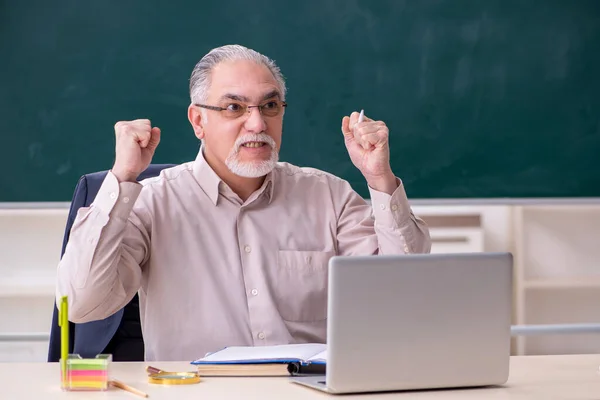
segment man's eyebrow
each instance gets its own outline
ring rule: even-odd
[[[280,99],[281,97],[280,92],[277,90],[272,90],[272,91],[268,93],[263,96],[262,101],[276,97]]]
[[[229,93],[228,93],[221,96],[220,100],[224,100],[228,99],[243,102],[249,102],[249,98],[245,96]]]
[[[227,93],[223,95],[222,95],[220,99],[220,101],[227,100],[231,100],[248,103],[251,102],[249,98],[245,96],[232,93]],[[272,90],[263,96],[261,101],[262,101],[276,97],[279,98],[281,97],[280,92],[277,90]]]

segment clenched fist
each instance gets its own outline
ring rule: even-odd
[[[131,121],[120,121],[115,124],[116,146],[116,156],[114,165],[111,171],[117,178],[121,182],[135,182],[137,178],[150,164],[156,149],[160,141],[160,129],[156,127],[151,127],[151,121],[147,119],[139,119]]]

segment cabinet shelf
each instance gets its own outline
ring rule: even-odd
[[[572,289],[576,290],[581,289],[600,289],[600,276],[593,276],[589,277],[578,277],[556,278],[541,278],[524,281],[523,285],[524,289],[562,289],[567,290]]]
[[[18,276],[4,278],[0,284],[0,297],[21,297],[54,296],[56,286],[55,276],[47,275],[34,277],[28,276]]]

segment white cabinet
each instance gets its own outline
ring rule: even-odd
[[[600,323],[600,205],[586,204],[566,205],[526,205],[514,207],[515,299],[515,320],[517,324],[559,324]],[[563,334],[556,335],[522,336],[516,339],[516,354],[555,354],[596,353],[600,352],[600,334]]]
[[[458,253],[481,252],[484,250],[483,235],[482,228],[478,227],[437,228],[433,226],[430,231],[432,244],[431,253]]]
[[[517,325],[550,324],[600,323],[600,201],[583,204],[534,204],[469,202],[448,204],[428,200],[413,205],[413,211],[428,223],[432,240],[432,253],[483,252],[510,251],[514,254],[515,267],[513,323]],[[69,204],[65,204],[43,208],[0,208],[0,321],[0,339],[3,334],[22,333],[48,335],[54,302],[56,268],[59,260]],[[525,354],[600,353],[600,334],[563,335],[517,336],[513,341],[513,354]],[[47,356],[47,339],[34,341],[16,342],[0,341],[0,361],[45,361]]]
[[[480,211],[469,206],[413,206],[413,212],[427,223],[430,233],[432,245],[431,253],[459,253],[480,252],[484,251],[484,228],[482,224],[482,215]]]
[[[0,209],[0,320],[0,336],[16,334],[38,334],[41,338],[34,341],[0,341],[0,362],[35,361],[43,361],[47,360],[48,340],[42,338],[48,336],[51,324],[54,301],[56,269],[59,259],[68,211],[68,206],[58,208],[36,209],[21,209],[6,208]]]

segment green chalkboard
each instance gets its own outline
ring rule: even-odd
[[[287,79],[289,92],[281,159],[295,164],[320,168],[345,178],[364,196],[369,196],[364,180],[348,159],[340,129],[342,116],[363,108],[370,117],[383,120],[389,125],[393,171],[404,180],[410,198],[600,197],[600,1],[464,0],[413,1],[391,0],[218,1],[64,0],[59,2],[0,0],[0,161],[0,201],[68,201],[80,174],[111,168],[114,155],[114,122],[147,117],[163,130],[162,139],[154,163],[179,163],[194,159],[199,146],[186,117],[189,75],[194,65],[211,47],[238,42],[275,58]]]

